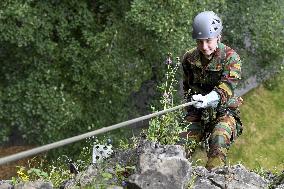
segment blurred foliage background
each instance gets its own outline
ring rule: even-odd
[[[0,58],[1,62],[0,73],[0,144],[6,144],[12,136],[17,135],[27,144],[38,145],[49,143],[126,120],[141,115],[141,110],[137,109],[135,103],[140,100],[134,94],[140,93],[142,85],[149,81],[159,82],[165,70],[163,63],[167,52],[171,52],[176,56],[181,56],[185,50],[195,47],[195,42],[191,38],[191,25],[193,17],[200,11],[211,10],[217,13],[222,19],[224,24],[223,41],[237,51],[242,56],[244,80],[258,71],[268,67],[275,67],[284,60],[284,1],[280,0],[253,1],[237,0],[125,0],[120,1],[112,0],[107,1],[99,0],[61,0],[37,0],[1,0],[0,5]]]

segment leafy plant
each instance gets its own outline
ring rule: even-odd
[[[64,164],[60,165],[62,166],[57,166],[51,165],[48,170],[49,170],[49,177],[48,179],[52,182],[55,187],[59,187],[63,182],[64,181],[68,180],[68,179],[72,178],[72,174],[71,176],[70,172]]]
[[[25,182],[30,180],[29,176],[25,167],[21,166],[17,166],[18,170],[17,171],[18,178],[20,182],[21,181]]]
[[[40,169],[34,168],[32,168],[28,170],[27,173],[29,175],[30,179],[34,180],[39,179],[47,180],[48,178],[48,173],[47,173]]]
[[[116,164],[115,171],[117,179],[118,177],[118,182],[120,183],[124,183],[127,179],[135,170],[136,169],[135,166],[126,166],[124,167],[119,164]]]
[[[195,182],[197,177],[196,175],[193,175],[189,181],[187,187],[187,189],[193,189],[194,187]]]
[[[179,134],[186,129],[182,117],[183,113],[181,109],[177,111],[164,114],[164,115],[152,118],[149,123],[149,127],[147,133],[147,138],[152,141],[160,142],[162,144],[175,144],[180,139]],[[165,81],[158,88],[162,91],[162,95],[160,100],[160,104],[164,110],[171,108],[177,105],[175,101],[175,96],[177,91],[176,89],[178,82],[176,78],[177,71],[179,70],[180,62],[178,57],[175,64],[172,60],[172,56],[169,52],[166,62],[166,66]],[[156,108],[152,106],[152,109],[155,113]]]
[[[283,83],[284,79],[284,66],[282,65],[281,64],[279,71],[280,69],[279,73],[272,74],[274,75],[268,80],[264,81],[263,85],[265,85],[263,86],[269,90],[277,90],[279,91],[281,87],[281,83]]]

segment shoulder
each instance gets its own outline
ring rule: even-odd
[[[189,50],[188,50],[184,53],[182,61],[183,63],[190,62],[196,62],[194,61],[198,60],[199,54],[199,52],[197,48],[193,48]]]
[[[240,57],[235,50],[228,46],[223,44],[224,45],[224,49],[222,50],[224,50],[225,58],[226,61],[240,61]]]
[[[224,45],[225,63],[224,67],[227,72],[228,76],[227,77],[241,78],[241,71],[242,63],[240,59],[240,57],[235,50],[228,46]]]

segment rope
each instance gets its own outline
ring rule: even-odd
[[[123,122],[110,126],[106,127],[93,131],[83,134],[79,135],[59,141],[45,145],[36,148],[21,152],[8,156],[1,158],[0,159],[0,165],[15,161],[31,156],[47,151],[53,149],[72,143],[79,141],[83,139],[91,137],[100,134],[116,129],[135,123],[151,118],[157,116],[176,110],[182,108],[192,105],[196,103],[196,101],[192,101],[187,103],[176,106],[172,108],[167,109],[157,112],[140,117]]]

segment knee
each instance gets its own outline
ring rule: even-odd
[[[232,143],[235,138],[236,134],[236,123],[233,117],[229,116],[223,116],[219,121],[214,127],[210,138],[211,143],[223,147],[228,146]]]
[[[200,142],[202,138],[204,130],[200,122],[191,122],[190,126],[189,124],[188,126],[184,132],[180,133],[180,137],[186,139],[190,141],[193,141]]]
[[[227,148],[229,147],[231,142],[230,138],[230,133],[226,131],[221,132],[219,131],[217,132],[213,132],[210,137],[209,140],[209,145],[213,147],[213,146]]]

